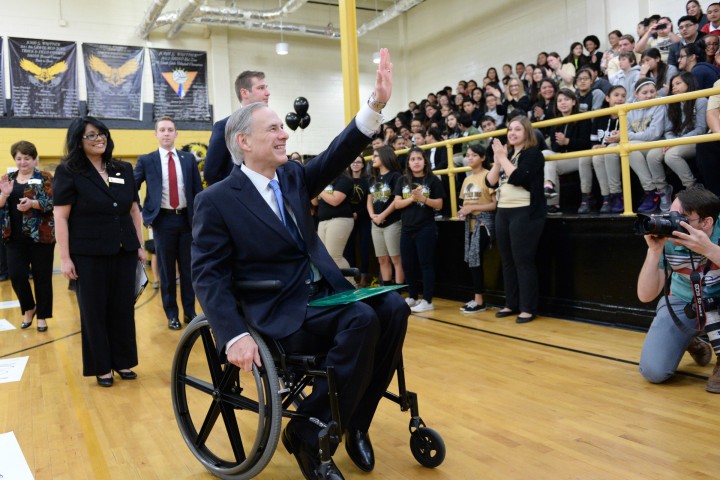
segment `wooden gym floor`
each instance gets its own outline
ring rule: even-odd
[[[713,366],[697,367],[687,355],[680,364],[681,373],[665,385],[648,385],[636,371],[644,333],[544,317],[526,325],[516,325],[512,319],[495,319],[494,310],[467,316],[457,310],[461,303],[436,299],[436,310],[411,317],[404,351],[408,386],[419,395],[420,413],[426,424],[441,434],[447,446],[447,460],[434,471],[420,466],[409,453],[408,415],[389,402],[382,402],[371,431],[377,459],[374,473],[367,475],[356,469],[340,446],[335,459],[346,478],[442,479],[704,479],[719,478],[720,396],[705,393],[703,385]],[[66,290],[67,282],[56,274],[54,315],[46,333],[19,329],[21,319],[19,308],[0,310],[0,318],[7,318],[17,329],[0,332],[0,359],[30,356],[22,381],[0,384],[0,434],[13,431],[35,479],[213,479],[192,455],[183,441],[174,418],[170,394],[170,365],[181,332],[168,331],[158,294],[148,287],[136,309],[139,354],[138,381],[123,381],[116,377],[113,388],[99,388],[93,378],[82,378],[79,320],[74,294]],[[293,458],[281,446],[259,479],[298,479],[301,475]],[[0,301],[15,300],[9,281],[0,284]]]

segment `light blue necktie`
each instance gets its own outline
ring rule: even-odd
[[[273,191],[278,207],[280,214],[280,218],[295,242],[304,252],[306,247],[298,228],[292,218],[288,218],[285,208],[282,193],[278,181],[274,179],[269,182],[269,184]]]

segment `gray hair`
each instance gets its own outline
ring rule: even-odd
[[[236,140],[238,135],[243,134],[250,134],[252,129],[252,115],[255,110],[263,107],[268,108],[267,104],[263,102],[256,102],[242,107],[236,111],[229,117],[225,127],[225,139],[227,147],[232,156],[233,162],[237,165],[243,164],[243,152],[240,148]]]

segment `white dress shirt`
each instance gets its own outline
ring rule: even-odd
[[[168,153],[172,150],[176,173],[178,188],[179,205],[175,208],[180,209],[186,208],[187,204],[183,174],[178,154],[176,149],[166,150],[161,147],[158,150],[160,155],[162,172],[162,194],[160,207],[166,209],[171,209],[169,201],[169,188],[168,165]]]

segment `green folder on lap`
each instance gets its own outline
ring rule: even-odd
[[[343,305],[348,304],[391,291],[405,287],[407,285],[389,285],[391,286],[370,287],[357,289],[339,293],[316,299],[308,303],[308,306],[315,307],[321,307]]]

